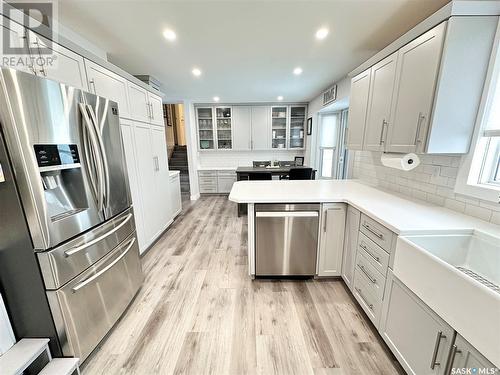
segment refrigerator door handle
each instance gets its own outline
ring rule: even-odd
[[[64,252],[65,256],[68,257],[74,254],[86,249],[91,246],[101,241],[116,232],[128,222],[129,222],[133,215],[129,213],[123,220],[122,222],[112,229],[110,230],[106,233],[80,246],[78,246]]]
[[[110,182],[109,181],[109,168],[106,157],[104,143],[101,134],[99,125],[93,108],[91,105],[87,104],[88,113],[92,123],[93,123],[94,127],[97,137],[99,149],[98,153],[103,167],[104,180],[104,184],[105,188],[103,192],[103,203],[104,207],[108,207],[109,203],[108,201],[109,197]]]
[[[87,109],[87,105],[83,103],[78,103],[82,114],[83,123],[86,128],[92,144],[95,154],[98,155],[99,153],[98,148],[99,148],[94,126],[91,123]],[[104,182],[103,175],[104,175],[102,162],[98,156],[98,160],[96,161],[97,175],[97,207],[99,211],[103,210],[104,206]],[[92,173],[90,170],[89,173],[91,183],[96,183],[93,180]],[[92,153],[86,152],[86,158],[89,158],[93,156]],[[87,162],[88,163],[92,162],[89,159]]]
[[[125,257],[132,247],[136,240],[135,237],[130,240],[128,245],[124,252],[112,262],[98,272],[92,276],[83,281],[76,286],[72,288],[73,293],[74,292],[78,292],[77,291],[93,281],[98,278],[109,270],[124,257]]]

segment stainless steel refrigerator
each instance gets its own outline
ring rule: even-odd
[[[7,308],[17,337],[51,337],[51,349],[56,356],[75,356],[84,360],[103,338],[126,309],[138,290],[143,280],[119,122],[119,108],[115,102],[60,83],[2,67],[0,74],[0,161],[2,172],[0,178],[0,290],[5,297]]]

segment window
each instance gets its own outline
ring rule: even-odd
[[[346,152],[344,142],[345,130],[347,123],[347,110],[341,110],[341,111],[321,113],[319,117],[319,123],[317,155],[319,175],[319,178],[326,179],[340,179],[344,178],[346,166],[345,161]]]
[[[499,202],[500,194],[500,74],[500,55],[497,40],[491,61],[483,96],[482,104],[479,113],[476,132],[470,154],[464,157],[457,179],[455,190],[458,193],[469,195],[486,200]]]

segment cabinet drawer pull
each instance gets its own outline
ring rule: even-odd
[[[363,227],[376,236],[380,239],[383,240],[384,238],[383,234],[379,233],[373,229],[372,229],[370,225],[366,223],[363,223]]]
[[[360,243],[360,247],[365,250],[367,254],[373,258],[373,259],[379,263],[380,263],[380,257],[376,256],[370,251],[369,251],[367,246],[362,243],[361,245]]]
[[[437,333],[435,345],[432,357],[431,362],[430,368],[434,370],[435,366],[440,366],[440,362],[436,362],[437,357],[440,345],[441,339],[447,338],[445,337],[447,336],[443,335],[442,331],[440,331]]]
[[[355,288],[358,293],[360,297],[364,302],[370,309],[371,310],[373,311],[373,306],[374,308],[373,304],[369,304],[365,298],[362,294],[362,292],[360,288],[357,287]]]
[[[387,121],[384,119],[383,118],[382,125],[380,136],[379,145],[381,145],[385,143],[384,136],[384,132],[385,128],[387,125]]]
[[[368,279],[374,284],[376,284],[376,279],[370,276],[370,274],[368,273],[363,265],[358,264],[358,266]]]
[[[417,125],[414,143],[416,147],[420,142],[421,144],[420,134],[422,122],[425,118],[425,115],[421,112],[419,112],[418,117]]]

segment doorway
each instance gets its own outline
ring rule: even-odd
[[[319,114],[319,127],[316,158],[318,165],[318,178],[323,179],[344,179],[346,174],[346,151],[344,142],[347,122],[348,110],[337,111]]]
[[[184,104],[164,104],[167,123],[166,131],[167,143],[167,149],[169,165],[169,170],[178,170],[180,173],[180,178],[181,192],[183,199],[189,199],[190,191],[189,168],[187,150],[187,146],[184,113]]]

